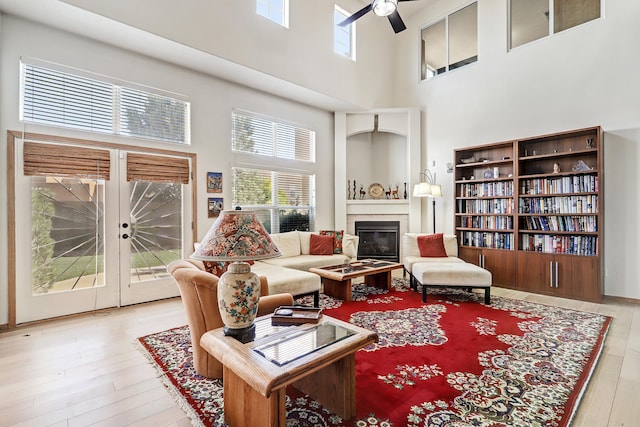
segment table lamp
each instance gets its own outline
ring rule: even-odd
[[[255,327],[254,322],[257,312],[260,295],[260,281],[257,275],[251,271],[248,261],[252,261],[276,257],[282,255],[253,211],[233,210],[226,210],[221,212],[219,216],[196,249],[190,258],[205,261],[230,262],[226,272],[220,276],[218,283],[218,303],[221,317],[224,324],[224,334],[235,338],[244,343],[252,340],[255,336]]]

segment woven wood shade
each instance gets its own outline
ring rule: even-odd
[[[127,181],[142,180],[154,182],[169,182],[185,184],[189,183],[190,174],[189,163],[188,159],[136,153],[127,153]]]
[[[29,176],[71,176],[75,177],[110,180],[110,152],[106,150],[73,146],[42,143],[24,141],[24,175]]]

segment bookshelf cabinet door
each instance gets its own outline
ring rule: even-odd
[[[469,247],[464,247],[460,246],[458,250],[458,254],[460,258],[466,262],[479,266],[481,266],[481,259],[482,251],[483,250]]]
[[[550,294],[555,294],[555,289],[553,285],[555,279],[553,275],[553,266],[555,262],[555,256],[549,254],[530,252],[518,252],[517,257],[517,282],[519,290],[537,293]]]
[[[515,252],[507,250],[498,250],[484,249],[483,252],[484,268],[488,270],[492,273],[492,280],[493,284],[511,287],[515,286],[515,275],[516,269],[515,258]]]
[[[600,302],[602,293],[600,286],[601,281],[600,274],[599,261],[598,257],[588,256],[583,256],[559,255],[556,257],[558,272],[558,285],[556,289],[556,295],[571,298],[577,298],[590,301]]]

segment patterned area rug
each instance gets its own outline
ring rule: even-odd
[[[428,303],[422,304],[419,293],[409,290],[405,280],[394,278],[394,289],[389,292],[357,285],[354,291],[354,301],[347,303],[322,295],[321,303],[325,314],[377,331],[380,341],[356,353],[357,417],[345,421],[291,386],[287,390],[287,426],[424,426],[435,427],[568,426],[597,361],[611,318],[604,316],[493,296],[491,307],[483,304],[483,295],[459,290],[439,290],[430,292]],[[193,369],[188,328],[184,326],[139,338],[142,349],[156,367],[165,384],[196,426],[224,426],[222,381],[199,377]],[[297,303],[310,304],[312,300],[300,299]]]

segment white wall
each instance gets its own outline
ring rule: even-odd
[[[366,5],[362,0],[341,0],[337,2],[318,0],[290,1],[290,25],[288,30],[255,13],[255,1],[219,0],[134,0],[63,0],[63,2],[225,59],[350,103],[367,107],[387,107],[386,103],[392,96],[393,86],[378,84],[382,81],[392,81],[392,68],[388,66],[387,52],[393,51],[394,34],[387,19],[377,17],[370,13],[360,18],[364,25],[357,25],[356,63],[333,52],[333,16],[335,3],[353,13]]]
[[[640,12],[640,3],[636,0],[603,1],[606,7],[602,18],[507,52],[507,0],[482,0],[478,2],[479,36],[479,62],[423,82],[419,82],[419,28],[465,5],[468,1],[441,1],[431,4],[406,20],[410,29],[398,41],[396,101],[397,105],[418,105],[423,114],[423,164],[431,166],[435,160],[438,180],[443,186],[445,198],[438,200],[438,230],[453,231],[453,174],[446,174],[446,163],[453,161],[453,148],[520,138],[596,125],[603,126],[605,145],[605,210],[605,294],[640,299],[640,265],[637,261],[640,227],[636,218],[640,202],[638,194],[640,154],[640,87],[638,80],[640,57],[636,44],[640,37],[640,27],[637,22]]]
[[[332,228],[334,219],[333,179],[334,175],[333,136],[333,113],[263,93],[169,64],[10,16],[2,15],[0,33],[0,132],[3,136],[0,140],[0,241],[0,324],[7,324],[7,269],[6,154],[6,130],[13,130],[42,133],[124,143],[133,145],[146,143],[97,134],[74,132],[62,129],[21,124],[18,119],[19,93],[19,62],[21,56],[38,58],[132,82],[140,83],[185,95],[190,99],[192,115],[192,146],[183,148],[198,155],[198,237],[202,237],[213,221],[207,217],[206,171],[223,171],[225,208],[231,208],[231,174],[232,156],[230,147],[231,135],[231,108],[237,108],[257,112],[297,123],[316,131],[317,154],[316,180],[320,184],[317,193],[317,227]],[[148,142],[150,146],[173,150],[182,149],[180,145]]]

